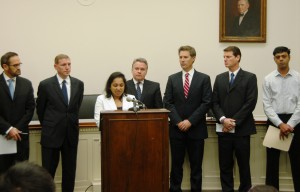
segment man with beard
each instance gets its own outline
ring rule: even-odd
[[[21,62],[19,57],[17,53],[12,52],[8,52],[1,57],[1,67],[3,68],[3,72],[0,76],[0,137],[6,137],[6,139],[14,139],[17,143],[17,153],[13,154],[0,154],[0,174],[4,172],[18,161],[24,161],[29,159],[29,134],[28,125],[33,115],[35,104],[33,92],[33,88],[31,82],[27,79],[20,77],[21,73]]]

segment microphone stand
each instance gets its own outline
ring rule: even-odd
[[[133,110],[136,114],[138,110],[139,111],[140,110],[138,106],[137,108],[137,102],[133,101]]]

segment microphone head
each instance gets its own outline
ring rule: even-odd
[[[130,102],[134,102],[136,100],[133,98],[128,97],[127,96],[126,101]]]

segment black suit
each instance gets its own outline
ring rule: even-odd
[[[42,152],[42,164],[54,178],[59,159],[59,152],[61,152],[62,160],[62,192],[73,191],[75,178],[76,168],[77,149],[79,133],[79,124],[78,113],[83,97],[84,86],[83,82],[70,76],[71,87],[71,91],[69,105],[65,104],[61,88],[56,75],[39,83],[38,91],[37,106],[37,112],[42,128],[41,138]]]
[[[223,116],[236,120],[235,133],[218,133],[219,149],[219,161],[221,176],[221,182],[223,191],[233,191],[233,154],[235,153],[238,162],[240,175],[240,184],[239,191],[248,191],[251,186],[251,178],[249,161],[250,157],[250,135],[256,133],[255,121],[252,113],[256,105],[258,92],[256,75],[240,69],[235,78],[233,85],[229,86],[229,75],[227,71],[217,76],[214,84],[213,93],[213,111],[217,120],[218,120]]]
[[[236,16],[234,19],[233,23],[229,36],[260,36],[260,18],[256,15],[249,11],[245,14],[241,23],[242,24],[239,24],[239,20],[240,16]]]
[[[33,115],[35,104],[32,85],[30,81],[24,78],[20,77],[16,77],[16,82],[14,95],[14,99],[11,99],[11,97],[7,83],[4,78],[3,73],[0,76],[0,131],[1,135],[5,135],[5,134],[11,126],[16,128],[21,131],[25,133],[29,133],[28,125]],[[4,155],[0,155],[0,173],[5,171],[17,161],[21,161],[28,160],[29,156],[29,135],[20,135],[22,140],[17,142],[17,154]]]
[[[204,145],[204,141],[208,136],[206,122],[206,113],[210,107],[212,90],[211,87],[210,77],[208,75],[198,72],[195,70],[189,90],[188,96],[186,99],[184,95],[182,72],[177,73],[169,76],[163,101],[166,108],[170,111],[169,115],[170,121],[170,128],[169,132],[171,148],[172,162],[170,181],[170,191],[181,191],[181,185],[183,173],[182,167],[184,160],[186,150],[187,150],[191,167],[191,191],[201,191],[202,185],[202,164]],[[188,131],[183,132],[178,128],[177,124],[185,119],[189,120],[192,125]]]
[[[145,104],[147,108],[151,109],[152,108],[162,108],[163,106],[162,102],[162,98],[161,94],[160,87],[159,83],[151,81],[145,79],[143,85],[143,89],[140,101],[144,103]],[[136,86],[133,80],[133,79],[127,81],[127,93],[135,96],[136,99],[137,97],[137,93]]]

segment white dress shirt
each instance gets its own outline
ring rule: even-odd
[[[61,89],[62,87],[63,80],[67,81],[66,82],[66,86],[68,95],[68,102],[70,102],[70,98],[71,88],[71,83],[69,75],[66,79],[63,79],[57,74],[57,76],[59,83]]]
[[[143,93],[143,89],[144,79],[143,81],[139,81],[140,84],[139,84],[141,91],[141,93]],[[134,83],[136,89],[138,85],[137,86],[138,81],[136,81],[133,77],[133,81]]]
[[[195,72],[194,68],[191,69],[191,70],[187,72],[183,71],[182,70],[182,75],[183,87],[185,83],[185,77],[186,73],[189,73],[189,86],[191,86],[191,84],[194,72]]]

